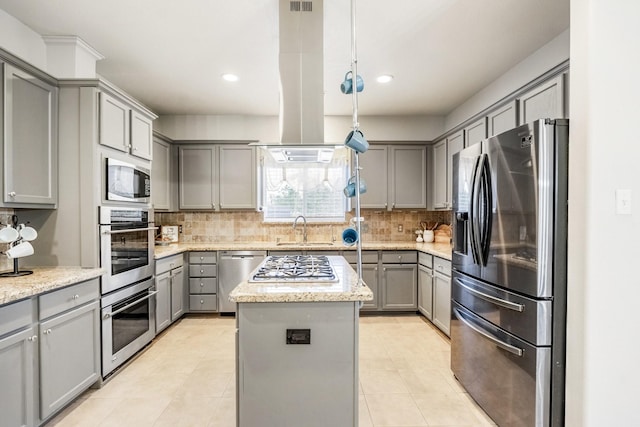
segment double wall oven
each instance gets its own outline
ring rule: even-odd
[[[151,341],[155,335],[155,314],[153,269],[154,229],[151,211],[146,208],[108,207],[102,206],[100,210],[100,223],[101,265],[106,271],[103,277],[101,289],[102,295],[101,303],[102,327],[102,373],[104,378]]]

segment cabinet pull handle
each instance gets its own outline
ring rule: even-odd
[[[51,334],[52,330],[50,329],[48,329],[42,332],[47,335]]]
[[[205,272],[204,271],[202,268],[200,271],[201,274]]]
[[[203,287],[204,287],[204,283],[200,283],[200,286]]]
[[[79,299],[81,297],[77,294],[76,294],[74,295],[73,295],[72,299],[75,300]]]
[[[16,196],[16,192],[14,191],[12,191],[7,194],[11,197],[15,197]]]
[[[387,270],[386,266],[385,268],[384,266],[383,271],[386,272]]]
[[[28,339],[27,340],[31,342],[33,342],[37,341],[37,337],[38,338],[35,334],[34,336],[28,337]]]
[[[200,302],[200,304],[204,304],[204,300],[201,299]]]

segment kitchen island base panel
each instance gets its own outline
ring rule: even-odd
[[[358,328],[359,302],[310,302],[306,303],[238,303],[237,324],[237,427],[303,425],[307,427],[334,425],[339,426],[358,426]],[[311,335],[299,336],[291,339],[292,334],[299,334],[308,329]],[[301,344],[287,344],[288,339]]]

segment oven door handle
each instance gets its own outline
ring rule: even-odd
[[[148,299],[159,292],[160,291],[150,291],[147,295],[117,310],[110,313],[108,313],[104,314],[104,318],[107,319],[137,304],[142,301]]]
[[[114,234],[128,233],[132,232],[141,231],[158,230],[158,227],[148,227],[144,228],[137,228],[120,230],[116,230],[110,231],[112,230],[106,230],[102,233],[107,235]]]
[[[473,324],[469,320],[465,319],[463,315],[457,308],[453,308],[453,312],[456,318],[474,331],[493,343],[498,347],[511,353],[517,356],[522,357],[524,353],[524,350],[509,344],[495,337],[489,333],[483,330],[479,327]]]

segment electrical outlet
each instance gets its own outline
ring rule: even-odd
[[[183,231],[182,225],[179,225],[178,228],[178,232],[181,234]]]
[[[403,226],[404,225],[400,224],[398,226],[398,232],[403,232]]]

